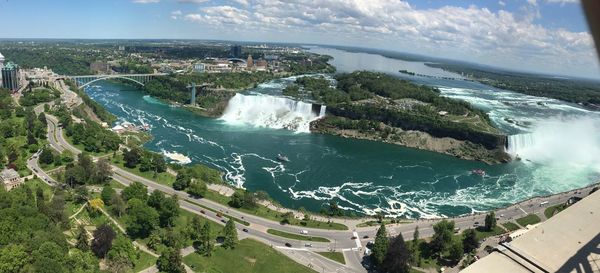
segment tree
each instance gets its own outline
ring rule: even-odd
[[[152,250],[157,250],[162,241],[160,234],[160,230],[155,230],[149,235],[147,244],[149,248],[154,249]]]
[[[475,230],[471,229],[469,229],[464,232],[463,236],[463,249],[465,253],[471,253],[471,252],[479,247],[479,243],[477,239]]]
[[[104,202],[100,198],[96,198],[89,201],[89,211],[92,216],[96,216],[100,214],[101,213],[104,206]]]
[[[14,244],[10,244],[0,249],[0,272],[15,273],[22,272],[22,268],[29,263],[30,256],[25,250],[25,248],[21,245]]]
[[[463,246],[460,240],[455,240],[450,246],[449,250],[449,254],[448,258],[451,260],[456,263],[462,258],[463,254]]]
[[[88,251],[90,248],[89,241],[89,237],[87,232],[83,224],[78,225],[78,232],[76,236],[76,242],[75,247],[80,250],[83,251]]]
[[[39,156],[39,161],[44,164],[48,164],[48,165],[53,163],[54,156],[49,148],[44,148],[46,149],[43,149]]]
[[[415,226],[415,229],[413,233],[413,244],[417,244],[419,237],[419,230],[418,226]]]
[[[387,253],[389,243],[388,236],[385,225],[382,223],[376,234],[374,245],[373,247],[371,256],[376,265],[382,265]]]
[[[204,197],[206,194],[208,190],[208,189],[207,185],[203,182],[199,181],[195,181],[191,183],[186,192],[195,197]]]
[[[94,173],[91,178],[91,182],[97,184],[103,184],[109,181],[110,181],[112,174],[112,167],[109,162],[105,159],[99,159],[96,164],[95,168],[94,169]]]
[[[136,251],[134,248],[132,243],[124,236],[120,235],[113,242],[112,246],[110,250],[107,254],[107,258],[112,272],[126,272],[134,266],[137,259]]]
[[[122,214],[126,212],[126,206],[127,206],[125,202],[119,194],[114,194],[110,201],[112,210],[120,217],[122,216]]]
[[[100,258],[104,258],[107,253],[110,249],[112,245],[112,242],[116,235],[114,231],[109,225],[103,224],[96,229],[93,234],[94,238],[91,245],[91,250],[96,256]]]
[[[157,153],[153,153],[152,156],[152,168],[155,176],[157,173],[161,173],[166,171],[166,163],[164,159],[163,155]]]
[[[105,205],[110,206],[112,203],[113,196],[116,195],[116,191],[109,185],[105,185],[107,186],[104,186],[102,191],[101,194],[101,198]]]
[[[440,254],[446,250],[450,245],[452,241],[452,237],[454,229],[454,221],[448,221],[444,219],[433,226],[434,234],[430,243],[430,248],[433,254]]]
[[[82,251],[78,249],[74,249],[70,251],[65,264],[69,268],[68,272],[87,273],[94,273],[99,272],[99,266],[97,258],[89,251]]]
[[[231,199],[229,203],[230,206],[236,208],[241,208],[243,205],[243,193],[239,192],[241,191],[236,191],[231,197]]]
[[[235,248],[236,243],[238,239],[237,234],[237,230],[236,230],[234,221],[230,218],[227,222],[224,229],[224,240],[222,244],[223,247],[227,249],[228,248],[232,249]]]
[[[386,272],[395,273],[408,273],[410,269],[409,262],[411,255],[407,247],[403,238],[401,232],[399,235],[393,238],[390,244],[386,254],[383,262],[382,267]]]
[[[136,198],[140,200],[145,202],[147,200],[148,196],[148,192],[147,187],[143,184],[139,182],[136,181],[132,183],[122,191],[122,197],[125,201],[129,201],[131,199]]]
[[[141,153],[139,148],[133,148],[124,152],[123,157],[125,162],[125,166],[129,168],[135,168],[140,161]]]
[[[185,273],[186,271],[183,265],[182,261],[182,257],[180,253],[179,249],[167,248],[161,255],[158,259],[156,263],[157,267],[161,272],[170,273]]]
[[[136,198],[128,200],[128,205],[126,222],[127,224],[127,233],[134,237],[144,238],[148,236],[158,225],[159,215],[155,209],[142,202],[142,201]]]
[[[187,188],[189,186],[191,179],[190,177],[182,172],[179,172],[176,177],[176,179],[174,183],[173,184],[173,188],[176,190],[183,190]]]
[[[208,257],[212,256],[212,250],[213,252],[214,245],[211,239],[211,229],[210,222],[206,221],[203,227],[200,237],[200,249],[201,253]]]
[[[159,215],[159,222],[162,227],[170,227],[174,225],[174,221],[179,215],[179,204],[177,195],[174,195],[168,198],[165,198],[158,211]]]
[[[165,195],[162,191],[156,190],[154,190],[149,196],[147,202],[148,205],[156,209],[156,210],[160,210],[162,204],[165,200],[166,199]]]
[[[199,240],[203,231],[203,226],[201,217],[197,215],[194,215],[191,221],[189,230],[190,232],[189,237],[193,240]]]
[[[492,231],[496,226],[496,219],[495,214],[493,211],[486,215],[485,220],[485,230],[488,231]]]

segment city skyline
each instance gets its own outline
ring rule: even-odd
[[[161,39],[223,40],[274,43],[278,42],[354,46],[389,50],[464,61],[514,70],[592,78],[600,78],[598,59],[578,1],[569,0],[487,1],[476,2],[452,1],[434,2],[400,1],[280,1],[246,0],[224,1],[196,0],[175,0],[89,1],[85,3],[60,1],[9,1],[0,3],[0,16],[9,21],[20,21],[13,27],[0,30],[0,38]]]

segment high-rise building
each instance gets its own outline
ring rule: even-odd
[[[2,87],[14,91],[18,90],[20,82],[19,81],[19,66],[11,62],[9,62],[2,68],[1,72],[2,76]]]
[[[247,69],[252,69],[254,65],[252,56],[249,53],[247,60]]]
[[[1,71],[4,66],[4,62],[5,60],[4,56],[0,53],[0,71]],[[1,88],[2,86],[2,76],[0,72],[0,86]]]
[[[230,53],[231,57],[236,58],[240,58],[242,55],[242,49],[241,45],[232,45],[231,47],[231,51]]]

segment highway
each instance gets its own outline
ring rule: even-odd
[[[169,187],[131,173],[113,164],[113,178],[120,183],[128,185],[134,181],[139,181],[148,187],[149,191],[157,190],[179,197],[181,208],[221,224],[223,220],[213,210],[249,222],[249,227],[237,223],[238,233],[258,240],[277,249],[296,261],[310,267],[319,272],[366,272],[361,263],[366,243],[374,239],[378,226],[356,228],[358,220],[350,221],[350,226],[346,220],[333,218],[332,221],[348,225],[350,229],[346,231],[318,229],[287,225],[236,210],[210,200],[195,198],[182,191],[177,191]],[[544,197],[533,198],[508,207],[496,210],[496,214],[499,223],[511,221],[531,213],[539,215],[541,219],[545,219],[543,212],[546,207],[566,202],[572,196],[584,197],[588,194],[592,186],[583,189]],[[422,238],[430,237],[434,234],[432,226],[440,219],[425,220],[413,220],[407,223],[388,225],[387,228],[390,235],[402,234],[405,239],[411,239],[416,225]],[[62,129],[58,124],[58,119],[52,115],[46,114],[48,125],[48,140],[51,147],[60,152],[67,149],[76,155],[82,152],[64,139]],[[326,238],[332,242],[326,243],[293,240],[269,234],[267,229],[274,229],[297,234],[302,230],[308,230],[308,235]],[[484,223],[485,214],[478,214],[452,218],[457,228],[464,230]],[[346,260],[345,266],[315,253],[312,251],[328,251],[330,250],[342,251]],[[48,183],[57,183],[41,170],[37,164],[37,155],[27,161],[27,166]],[[36,114],[43,111],[43,104],[35,107]],[[285,243],[290,243],[293,247],[285,247]],[[543,207],[540,203],[548,201]],[[352,239],[353,235],[359,238],[356,240]],[[247,233],[242,230],[247,229]]]

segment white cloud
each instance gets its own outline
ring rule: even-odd
[[[178,3],[184,3],[199,4],[204,3],[210,1],[208,0],[177,0]]]
[[[131,2],[135,3],[142,4],[157,3],[161,1],[160,0],[134,0]]]
[[[450,57],[471,60],[484,60],[490,64],[512,65],[522,69],[530,69],[537,67],[557,71],[579,70],[583,67],[597,67],[591,36],[585,32],[573,32],[562,29],[550,29],[534,23],[534,19],[539,17],[539,8],[532,6],[524,7],[521,15],[502,10],[494,12],[488,9],[471,6],[467,8],[447,6],[435,9],[417,9],[402,0],[250,0],[248,7],[235,7],[227,5],[217,5],[202,8],[199,13],[186,14],[184,18],[189,21],[210,25],[224,33],[232,31],[232,36],[251,32],[255,40],[274,33],[283,34],[277,38],[282,41],[333,43],[330,39],[322,40],[323,36],[340,41],[351,41],[355,44],[372,46],[442,57]],[[531,5],[537,5],[536,1],[528,0]],[[381,40],[385,44],[371,44]]]
[[[533,6],[537,6],[537,0],[527,0],[528,3]]]
[[[183,14],[181,10],[178,10],[171,12],[171,19],[175,20],[179,19],[182,14]]]
[[[505,5],[506,7],[506,3],[504,1],[500,0],[498,3],[499,5],[504,7]]]

